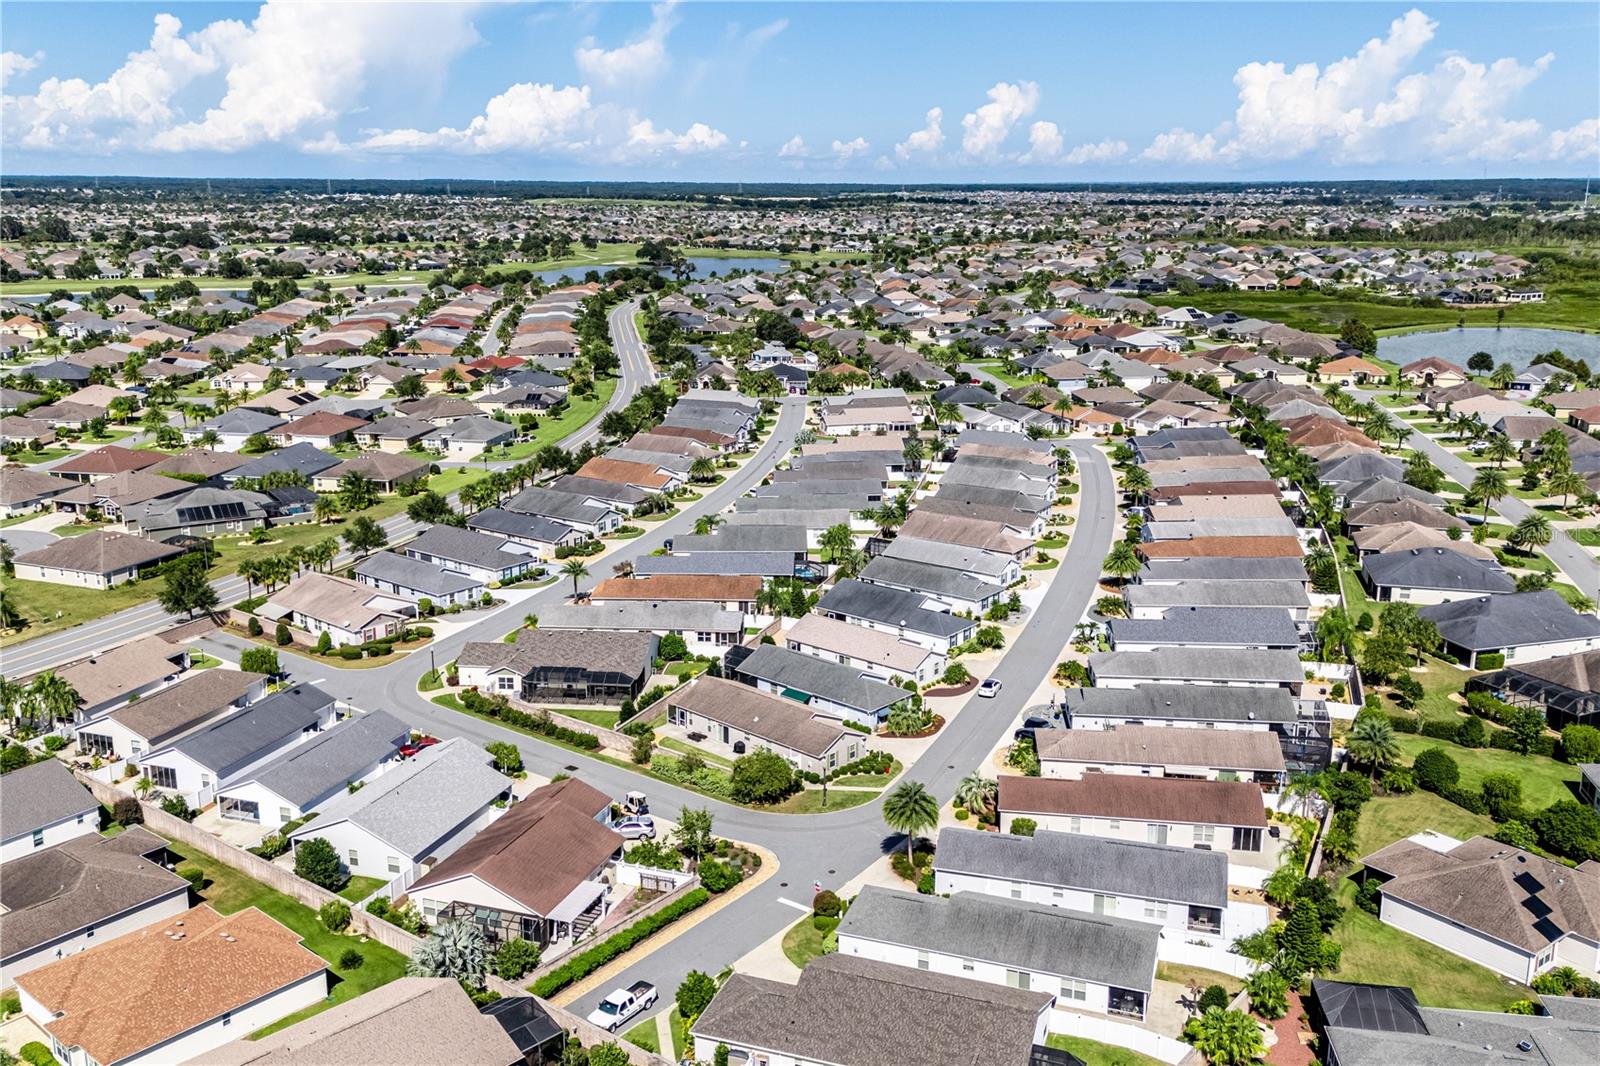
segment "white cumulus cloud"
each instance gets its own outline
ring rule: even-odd
[[[999,82],[987,90],[988,102],[962,118],[963,133],[962,148],[968,155],[979,158],[990,158],[996,154],[1017,122],[1033,113],[1037,106],[1039,98],[1038,84],[1028,81],[1016,83]]]
[[[656,129],[652,121],[648,119],[641,119],[630,126],[624,149],[636,149],[654,153],[692,154],[719,150],[727,144],[728,138],[726,134],[701,122],[694,123],[680,134],[667,129]]]
[[[942,129],[943,110],[939,107],[933,107],[926,112],[924,126],[908,135],[906,140],[895,145],[895,155],[902,160],[907,160],[915,154],[930,154],[936,152],[944,145],[944,135]]]
[[[1097,142],[1080,144],[1065,154],[1064,160],[1069,164],[1078,165],[1090,163],[1105,163],[1114,162],[1123,158],[1128,154],[1129,148],[1127,142],[1121,140],[1108,139]]]
[[[0,86],[10,80],[13,76],[23,74],[35,68],[43,60],[43,52],[36,52],[31,55],[25,55],[12,51],[0,52]]]
[[[865,154],[870,148],[869,142],[862,137],[858,136],[847,142],[836,139],[832,141],[831,151],[839,160],[846,160],[859,155]]]
[[[444,127],[431,132],[413,129],[370,131],[358,147],[366,150],[405,152],[440,150],[476,153],[578,148],[587,139],[594,110],[588,88],[524,82],[515,84],[489,100],[483,112],[461,128]]]
[[[652,6],[652,20],[642,35],[615,49],[604,49],[592,37],[584,39],[575,51],[574,58],[579,71],[586,79],[605,87],[649,81],[663,72],[669,64],[666,40],[678,21],[674,3],[659,3]]]
[[[1027,163],[1052,161],[1059,157],[1064,146],[1064,140],[1057,123],[1042,120],[1032,123],[1029,129],[1029,150],[1020,157],[1021,162]]]
[[[1213,161],[1217,156],[1217,139],[1212,133],[1201,136],[1180,128],[1157,135],[1152,142],[1141,154],[1140,158],[1147,161],[1197,163]]]
[[[796,134],[787,141],[779,148],[778,155],[785,158],[798,157],[804,157],[809,153],[806,143],[801,135]]]

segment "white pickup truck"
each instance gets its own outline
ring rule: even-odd
[[[626,988],[616,988],[602,1000],[598,1008],[589,1014],[587,1020],[593,1024],[614,1032],[630,1019],[655,1004],[658,998],[657,988],[648,982],[639,981]]]

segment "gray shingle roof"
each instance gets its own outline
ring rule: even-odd
[[[725,610],[715,603],[706,601],[645,601],[617,600],[588,606],[560,604],[542,609],[539,613],[541,630],[569,629],[620,630],[642,632],[692,632],[743,633],[744,612]]]
[[[1418,614],[1433,622],[1447,642],[1475,651],[1494,650],[1559,641],[1600,637],[1600,621],[1591,615],[1580,615],[1572,610],[1558,592],[1547,589],[1542,591],[1479,597],[1421,608]]]
[[[1178,645],[1194,644],[1251,647],[1279,647],[1296,648],[1299,642],[1298,631],[1288,610],[1281,608],[1242,608],[1177,607],[1169,609],[1161,619],[1112,619],[1109,624],[1114,645],[1121,642]]]
[[[1009,556],[972,547],[899,535],[890,543],[880,558],[901,559],[971,574],[977,574],[996,581],[1001,580],[1014,560]]]
[[[726,679],[705,677],[691,685],[672,692],[667,702],[775,744],[820,758],[848,734],[838,725],[814,718],[801,704],[761,692],[750,686]]]
[[[988,962],[1007,967],[1147,992],[1152,991],[1160,930],[1148,923],[1076,912],[1051,906],[963,891],[946,898],[867,885],[855,899],[838,930],[840,934]]]
[[[1127,587],[1125,591],[1127,602],[1134,607],[1187,607],[1192,606],[1309,608],[1309,596],[1300,581],[1244,581],[1215,579],[1211,580],[1182,580],[1172,584],[1138,584]]]
[[[490,535],[445,525],[433,525],[405,545],[403,549],[407,555],[422,554],[431,555],[444,560],[495,570],[503,570],[529,562],[530,558],[527,554],[505,550],[506,541]]]
[[[1220,688],[1216,686],[1172,684],[1150,684],[1131,689],[1078,689],[1069,696],[1069,711],[1073,716],[1150,719],[1182,719],[1198,721],[1256,721],[1264,723],[1286,723],[1296,721],[1297,715],[1291,694],[1283,688]]]
[[[229,670],[210,670],[194,674],[150,696],[112,711],[107,717],[154,744],[160,743],[204,721],[242,699],[252,687],[265,678],[262,674]],[[82,731],[94,732],[92,722]]]
[[[634,574],[641,577],[664,574],[678,574],[728,576],[792,577],[795,569],[793,553],[784,551],[697,552],[692,555],[643,555],[634,562]]]
[[[737,551],[780,551],[798,553],[807,551],[807,535],[803,528],[786,524],[764,525],[752,523],[721,526],[714,533],[702,535],[689,534],[673,537],[673,554]]]
[[[971,575],[947,568],[906,559],[878,556],[862,570],[861,579],[869,584],[902,587],[929,594],[975,600],[995,595],[1001,591],[998,584],[981,580]]]
[[[907,691],[864,676],[860,669],[820,659],[774,645],[761,645],[736,668],[741,674],[872,714],[876,714],[909,697]]]
[[[525,676],[541,669],[582,669],[592,675],[613,675],[620,678],[638,679],[651,668],[657,642],[649,633],[554,629],[519,630],[515,641],[471,642],[464,645],[457,659],[458,665],[472,667],[508,667]]]
[[[413,859],[511,787],[511,780],[493,769],[489,755],[481,748],[461,738],[452,738],[418,753],[401,766],[381,776],[356,792],[336,797],[313,820],[292,833],[296,841],[317,836],[324,826],[347,820]]]
[[[301,808],[356,778],[369,767],[395,752],[409,734],[409,727],[385,711],[373,711],[338,723],[315,738],[293,748],[253,772],[250,778],[276,795]]]
[[[594,524],[613,512],[613,508],[604,503],[590,504],[583,497],[569,492],[534,486],[523,490],[504,504],[505,510],[539,516],[560,521],[570,521],[585,525]]]
[[[498,508],[494,508],[479,512],[467,520],[467,529],[505,536],[523,538],[549,544],[567,543],[579,532],[575,528],[555,520],[537,515],[519,513]]]
[[[272,747],[316,724],[334,698],[311,684],[300,684],[273,694],[229,716],[184,736],[170,747],[225,778],[237,767],[247,764],[265,749]]]
[[[1288,557],[1280,558],[1191,557],[1178,559],[1153,559],[1146,562],[1139,576],[1144,583],[1169,582],[1183,580],[1247,581],[1251,582],[1289,580],[1303,582],[1309,579],[1302,560]]]
[[[79,814],[97,812],[99,804],[63,763],[50,758],[0,776],[0,839],[9,841]]]
[[[973,874],[1100,893],[1210,907],[1225,907],[1228,899],[1226,853],[1038,830],[1032,838],[954,828],[940,830],[934,861],[935,871]]]
[[[1268,681],[1280,683],[1296,683],[1304,680],[1304,669],[1295,651],[1227,648],[1188,648],[1168,647],[1153,651],[1115,651],[1089,655],[1090,673],[1098,678],[1149,678],[1154,680],[1243,681]]]
[[[1515,582],[1495,560],[1471,557],[1445,548],[1423,548],[1369,555],[1362,562],[1362,573],[1374,587],[1396,587],[1503,594],[1515,592]]]
[[[975,628],[977,623],[972,619],[923,607],[924,597],[919,594],[869,583],[856,579],[846,579],[838,582],[820,598],[817,609],[827,614],[868,619],[916,633],[923,633],[947,639],[955,639]]]
[[[351,571],[357,578],[366,577],[433,596],[446,596],[483,587],[483,580],[445,570],[438,565],[410,558],[390,552],[378,552],[363,559]]]
[[[223,477],[229,482],[241,478],[257,479],[271,472],[296,471],[309,478],[340,464],[342,460],[319,449],[308,443],[300,443],[266,453],[246,463],[227,472]]]
[[[795,985],[741,974],[732,975],[690,1031],[713,1041],[777,1052],[805,1062],[873,1066],[1029,1066],[1036,1023],[1052,996],[835,953],[812,960]]]

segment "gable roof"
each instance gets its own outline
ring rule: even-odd
[[[809,696],[814,696],[870,714],[878,713],[910,697],[906,691],[864,675],[861,669],[820,659],[774,645],[761,645],[735,668],[737,672]]]
[[[374,710],[337,723],[314,738],[292,748],[250,773],[249,778],[275,795],[301,808],[358,777],[369,767],[395,753],[400,743],[409,737],[409,727],[386,711]],[[231,787],[236,788],[244,782],[238,781]]]
[[[192,674],[173,685],[139,701],[119,707],[104,716],[155,745],[191,728],[228,708],[245,697],[253,687],[266,678],[263,674],[231,670],[209,670]],[[81,728],[92,733],[94,722]]]
[[[1433,622],[1446,642],[1475,651],[1494,650],[1569,640],[1600,638],[1600,619],[1576,613],[1554,589],[1541,591],[1477,597],[1421,608],[1418,615]]]
[[[1515,592],[1515,582],[1495,560],[1466,555],[1444,546],[1377,553],[1362,559],[1362,572],[1375,587],[1396,587],[1503,594]]]
[[[1267,821],[1259,787],[1253,783],[1105,774],[1082,779],[1040,778],[1000,775],[998,809],[1008,813],[1068,815],[1167,823],[1184,823],[1265,828]]]
[[[819,759],[849,734],[839,725],[813,717],[801,704],[761,692],[751,686],[721,678],[703,677],[692,684],[674,691],[666,698],[669,705],[682,708],[767,741]]]
[[[638,678],[650,668],[655,650],[656,639],[648,632],[624,632],[581,629],[561,630],[539,629],[518,629],[515,641],[471,642],[464,645],[457,658],[458,666],[510,669],[523,677],[542,669],[580,669],[592,675],[612,674],[629,678]],[[584,611],[598,608],[577,608]]]
[[[186,549],[129,534],[100,529],[75,537],[62,537],[42,548],[16,557],[15,563],[103,576],[183,555]],[[182,483],[174,482],[180,492]]]
[[[9,841],[78,815],[95,814],[94,826],[98,827],[98,803],[65,765],[55,758],[48,758],[0,776],[0,840]]]
[[[1108,729],[1047,729],[1034,732],[1040,760],[1115,765],[1209,767],[1229,770],[1283,772],[1285,766],[1281,746],[1275,734],[1265,730],[1233,729],[1194,729],[1136,725],[1121,725]]]

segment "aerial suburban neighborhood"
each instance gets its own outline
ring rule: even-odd
[[[1440,95],[1471,61],[1433,40],[1453,17],[1502,85],[1575,64],[1577,99],[1600,81],[1593,10],[1587,55],[1501,60],[1487,14],[1522,22],[1523,9],[1395,13],[1352,39],[1329,5],[1251,5],[1233,32],[1315,19],[1326,40],[1250,43],[1216,89],[1212,56],[1166,87],[1240,108],[1204,137],[1167,123],[1141,155],[1142,105],[1038,72],[1014,44],[1110,19],[1112,5],[586,5],[224,4],[237,19],[7,1],[0,282],[0,1066],[623,1066],[1587,1066],[1600,1061],[1600,228],[1591,199],[1600,127]],[[837,141],[792,105],[803,52],[831,79],[858,47],[851,18],[897,73],[923,19],[946,39],[926,59],[964,65],[952,42],[1012,53],[985,103],[935,105],[909,135],[817,89]],[[510,40],[560,50],[582,86],[519,82],[459,128],[425,117],[456,100],[470,49],[503,74]],[[1167,14],[1130,5],[1162,66],[1194,59],[1192,28],[1222,9],[1198,3]],[[99,71],[58,46],[102,14],[127,63]],[[412,69],[401,106],[379,68],[425,41],[440,53]],[[715,125],[659,118],[684,99],[726,105]],[[901,108],[856,62],[858,94]],[[1535,57],[1552,30],[1507,29]]]

